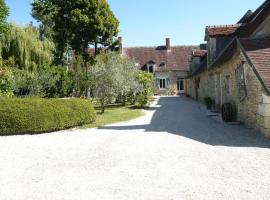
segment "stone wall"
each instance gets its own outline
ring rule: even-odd
[[[199,78],[200,80],[200,84],[198,90],[198,100],[202,100],[204,97],[209,96],[214,100],[216,104],[216,108],[220,108],[221,105],[225,103],[231,103],[235,106],[237,113],[237,120],[243,123],[248,126],[256,129],[264,133],[265,135],[270,137],[270,96],[266,94],[266,93],[261,83],[247,60],[240,50],[229,61],[222,65],[213,69],[209,70],[191,78],[189,81],[189,93],[192,98],[196,99],[195,80]],[[240,100],[238,87],[236,74],[236,70],[239,66],[243,66],[246,91],[246,97]]]
[[[259,80],[255,74],[252,68],[247,61],[240,51],[238,51],[233,58],[220,67],[213,70],[215,74],[220,74],[221,80],[220,82],[221,86],[221,100],[220,104],[228,103],[232,103],[236,106],[237,114],[237,119],[242,122],[246,124],[247,126],[259,129],[262,127],[261,121],[262,116],[258,112],[259,105],[261,101],[263,89],[261,84]],[[243,66],[246,91],[246,96],[244,99],[240,99],[237,81],[236,73],[236,69],[241,65]]]
[[[155,76],[154,74],[155,79],[160,78],[167,78],[169,81],[166,89],[159,89],[157,86],[157,84],[155,84],[155,94],[158,95],[171,95],[175,94],[176,95],[178,94],[177,87],[177,82],[179,79],[183,79],[183,80],[187,77],[188,73],[187,71],[168,71],[166,72],[155,72]],[[186,88],[186,86],[183,87]]]
[[[187,81],[188,85],[187,86],[187,94],[190,95],[191,98],[201,101],[203,101],[204,98],[209,96],[209,80],[208,72],[206,71],[194,76]],[[197,88],[197,93],[196,90],[196,86]]]

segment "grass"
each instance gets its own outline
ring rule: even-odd
[[[83,128],[92,128],[99,127],[110,124],[118,122],[122,122],[130,120],[144,115],[142,109],[138,109],[135,107],[129,106],[111,105],[112,106],[108,106],[105,110],[105,113],[103,114],[100,113],[100,108],[98,107],[95,108],[97,113],[97,118],[95,122],[95,123],[83,126]]]

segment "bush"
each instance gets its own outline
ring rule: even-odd
[[[9,97],[13,96],[13,89],[12,91],[13,85],[12,74],[9,70],[5,69],[1,69],[0,67],[0,97]]]
[[[14,70],[13,73],[15,85],[14,83],[14,94],[18,97],[28,97],[32,96],[41,97],[45,96],[42,90],[42,86],[40,83],[40,78],[36,72],[29,72],[25,70]]]
[[[170,85],[166,92],[167,95],[169,96],[173,96],[177,94],[177,92],[176,94],[177,89],[176,85]]]
[[[139,105],[141,107],[143,107],[147,105],[151,99],[151,98],[153,95],[153,74],[141,71],[137,74],[136,78],[138,82],[141,87],[141,91],[139,92],[137,96],[136,101]]]
[[[92,103],[86,100],[76,99],[41,99],[37,98],[19,99],[11,98],[13,99],[0,99],[0,135],[24,134],[25,133],[29,134],[33,133],[48,132],[60,130],[92,123],[95,121],[96,117],[95,111],[93,107]]]
[[[49,67],[44,67],[39,69],[39,71],[33,72],[29,72],[25,70],[13,70],[14,80],[15,81],[14,92],[18,97],[25,96],[32,97],[34,96],[50,98],[63,97],[69,96],[72,91],[72,78],[70,74],[65,67],[59,66],[51,66]]]

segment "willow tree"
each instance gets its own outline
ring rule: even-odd
[[[20,27],[14,24],[10,24],[8,29],[1,39],[0,44],[1,53],[2,60],[11,61],[7,63],[13,67],[29,71],[36,71],[38,68],[50,65],[53,59],[54,43],[44,38],[41,39],[39,32],[37,28],[30,25],[25,27]]]
[[[6,32],[7,28],[7,24],[6,19],[9,13],[9,10],[7,6],[6,5],[4,0],[0,0],[0,34],[4,34],[2,33]]]

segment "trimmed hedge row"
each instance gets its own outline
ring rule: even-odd
[[[0,135],[25,134],[29,134],[55,131],[83,125],[93,123],[96,118],[96,114],[94,109],[92,103],[86,100],[78,99],[43,99],[37,98],[19,99],[13,98],[15,99],[0,99]]]

